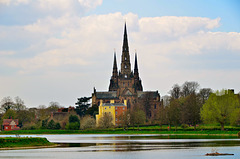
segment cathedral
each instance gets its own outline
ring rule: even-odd
[[[121,60],[121,68],[118,72],[116,53],[114,52],[113,68],[109,86],[108,91],[102,92],[96,91],[95,87],[92,96],[92,105],[100,105],[100,103],[110,103],[113,99],[115,103],[126,103],[128,110],[133,110],[139,107],[145,111],[146,115],[149,119],[155,117],[158,109],[162,104],[160,101],[160,96],[158,91],[143,91],[142,81],[139,75],[138,65],[136,52],[135,55],[134,68],[132,72],[131,67],[129,49],[126,24],[125,22],[123,41]]]

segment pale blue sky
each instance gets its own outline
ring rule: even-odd
[[[180,16],[201,17],[207,17],[213,19],[220,17],[222,25],[215,31],[224,31],[228,32],[231,31],[235,31],[240,32],[240,0],[146,0],[107,0],[102,2],[103,4],[87,14],[106,14],[114,12],[120,12],[126,14],[129,12],[136,13],[140,17],[144,17],[167,16]]]
[[[0,83],[1,87],[0,94],[0,100],[4,97],[9,96],[13,97],[20,96],[29,108],[43,104],[47,106],[50,101],[56,101],[65,106],[74,105],[78,97],[91,95],[94,86],[100,91],[107,91],[112,70],[113,56],[113,51],[116,47],[118,67],[120,62],[123,32],[123,27],[126,19],[127,25],[131,62],[133,67],[134,50],[136,49],[138,54],[139,68],[144,90],[158,90],[161,96],[166,95],[175,83],[182,84],[186,81],[197,81],[204,88],[211,88],[215,90],[233,88],[236,92],[240,91],[240,1],[236,0],[60,0],[0,0]]]

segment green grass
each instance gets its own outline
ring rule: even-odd
[[[49,142],[46,138],[40,138],[24,137],[25,138],[19,137],[7,137],[3,138],[0,138],[0,148],[5,148],[20,147],[24,147],[41,146],[50,146],[55,144]]]
[[[221,131],[221,130],[220,126],[216,125],[203,125],[199,126],[195,131],[193,127],[189,127],[184,129],[179,126],[175,132],[175,127],[171,127],[171,128],[170,132],[167,125],[163,125],[161,129],[160,126],[143,126],[139,127],[139,131],[136,127],[129,127],[127,131],[122,128],[101,129],[81,130],[49,130],[51,129],[43,130],[26,130],[8,131],[4,131],[0,132],[0,136],[2,134],[162,134],[191,135],[212,135],[231,136],[237,136],[237,134],[240,130],[240,127],[225,126],[225,131]]]
[[[189,131],[183,130],[185,131],[180,130],[174,131],[175,130],[170,131],[164,130],[150,130],[142,129],[140,128],[139,130],[135,129],[136,130],[128,129],[130,130],[114,129],[107,129],[103,130],[99,129],[93,130],[27,130],[9,131],[1,132],[0,134],[177,134],[177,135],[182,134],[191,135],[189,134],[196,135],[233,135],[237,136],[237,133],[240,131],[230,131],[212,130],[207,130]]]

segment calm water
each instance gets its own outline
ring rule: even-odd
[[[220,158],[235,159],[240,159],[240,139],[184,139],[180,137],[182,139],[175,139],[175,136],[144,135],[30,135],[36,137],[46,137],[49,141],[61,144],[61,147],[53,148],[34,149],[20,150],[0,150],[0,158],[13,158],[20,159],[18,158],[51,159],[68,158],[70,159],[85,158],[116,159],[120,159],[124,158],[129,159],[173,159],[184,159],[189,158],[203,159],[207,158],[216,159]],[[205,156],[203,155],[212,151],[212,150],[216,150],[222,153],[233,153],[235,156],[221,156],[213,157]]]

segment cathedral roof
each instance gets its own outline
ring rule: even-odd
[[[100,99],[110,99],[117,98],[117,91],[110,91],[108,92],[96,92],[96,97]]]
[[[143,98],[147,96],[151,98],[157,98],[159,95],[158,91],[137,91],[138,98]]]

